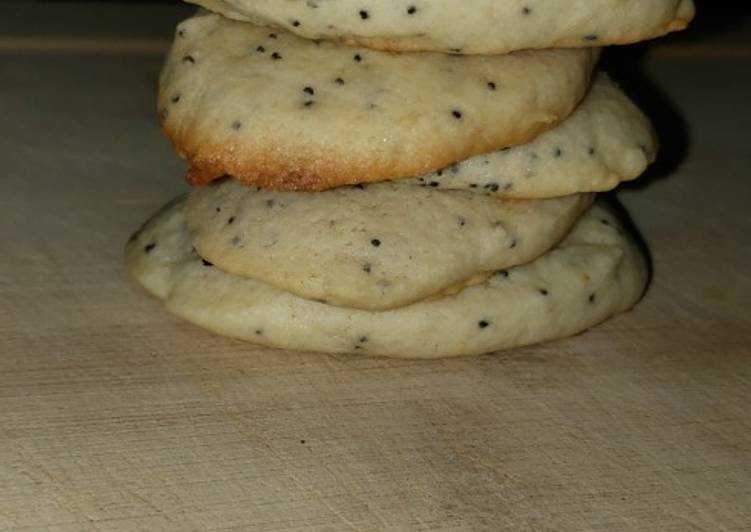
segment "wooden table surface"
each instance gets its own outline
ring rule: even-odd
[[[71,40],[27,37],[7,15],[0,24],[0,162],[0,531],[499,531],[751,531],[751,154],[747,132],[751,109],[751,54],[742,46],[727,54],[705,47],[659,48],[642,63],[653,94],[669,95],[670,106],[658,111],[668,159],[643,183],[618,193],[651,250],[655,276],[645,300],[635,310],[580,336],[549,344],[469,359],[420,362],[282,352],[221,338],[173,318],[125,276],[120,253],[128,234],[159,205],[181,190],[183,165],[160,135],[154,116],[155,83],[169,26],[183,11],[167,6],[154,10],[152,35],[112,6],[88,10],[78,7],[82,20],[106,21],[123,31],[117,46],[103,46],[106,33]],[[45,24],[57,32],[61,23],[52,16]],[[148,8],[140,4],[131,12],[143,16]]]

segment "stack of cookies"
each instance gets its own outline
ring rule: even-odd
[[[190,193],[169,203],[132,236],[126,248],[126,263],[136,279],[177,315],[221,334],[280,348],[425,358],[477,354],[573,335],[635,305],[648,279],[644,257],[613,213],[593,196],[639,176],[656,156],[656,141],[648,119],[604,74],[594,73],[600,46],[650,38],[685,27],[695,13],[691,0],[473,0],[461,3],[444,0],[194,0],[207,9],[180,24],[161,78],[158,110],[164,130],[189,167]]]

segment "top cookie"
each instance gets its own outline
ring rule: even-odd
[[[333,39],[376,49],[395,51],[436,51],[466,54],[498,54],[523,49],[600,46],[630,43],[656,37],[685,28],[695,13],[693,0],[365,0],[187,0],[231,18],[285,29],[309,39]]]
[[[455,56],[434,53],[396,54],[346,47],[332,43],[307,41],[288,33],[228,20],[213,14],[201,14],[182,23],[161,78],[159,104],[164,129],[179,152],[188,159],[191,167],[188,179],[192,184],[204,184],[226,173],[246,183],[280,190],[320,190],[339,185],[371,182],[425,174],[471,156],[527,142],[569,115],[586,91],[598,53],[596,49],[530,51],[498,56]]]

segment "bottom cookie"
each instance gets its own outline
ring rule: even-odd
[[[372,311],[343,308],[304,299],[261,282],[225,273],[195,254],[184,220],[183,211],[184,200],[180,198],[167,205],[155,215],[131,238],[126,247],[126,265],[131,273],[149,292],[165,301],[168,310],[185,319],[220,334],[272,347],[333,353],[352,353],[410,358],[432,358],[480,354],[569,336],[587,329],[617,313],[631,308],[643,294],[648,275],[644,257],[611,212],[598,204],[591,208],[557,247],[530,263],[495,273],[483,283],[467,287],[455,294],[423,301],[388,311]]]

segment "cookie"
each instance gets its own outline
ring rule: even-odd
[[[399,307],[440,292],[476,274],[506,268],[532,260],[559,242],[594,198],[587,194],[544,200],[514,201],[461,191],[442,191],[392,182],[337,188],[319,192],[279,192],[249,187],[226,178],[214,185],[194,189],[189,196],[186,208],[186,221],[198,254],[228,273],[257,279],[304,298],[352,308],[383,309]]]
[[[655,158],[657,150],[657,141],[649,120],[608,77],[601,73],[596,79],[591,90],[577,109],[557,127],[542,134],[530,143],[474,157],[427,175],[399,181],[406,183],[440,189],[460,189],[493,194],[500,197],[522,199],[560,196],[581,192],[609,191],[620,183],[638,177]]]
[[[455,0],[223,0],[187,0],[232,18],[282,28],[310,39],[337,39],[354,44],[390,51],[436,51],[465,54],[497,54],[522,49],[599,46],[630,43],[660,36],[669,32],[683,29],[693,17],[695,10],[692,0],[478,0],[460,2]]]
[[[168,310],[194,323],[221,334],[279,348],[417,358],[430,358],[478,354],[565,337],[582,331],[635,304],[646,286],[647,272],[644,258],[613,215],[601,206],[592,207],[557,247],[531,263],[499,272],[481,284],[466,288],[453,295],[386,311],[353,310],[303,299],[262,282],[225,273],[193,253],[183,219],[182,205],[177,204],[162,213],[142,230],[126,247],[126,263],[134,277],[166,302]]]
[[[202,185],[226,173],[245,183],[279,190],[320,190],[340,185],[379,181],[425,174],[471,156],[527,142],[568,116],[586,92],[598,53],[597,49],[528,51],[500,56],[453,56],[437,53],[395,54],[302,39],[289,33],[233,21],[213,14],[201,14],[182,23],[160,79],[159,111],[164,129],[177,151],[189,161],[188,182]]]
[[[131,273],[149,293],[161,299],[166,298],[175,267],[186,260],[185,249],[192,249],[191,239],[186,229],[182,213],[186,198],[182,194],[166,204],[145,222],[128,239],[125,256],[126,264]]]

